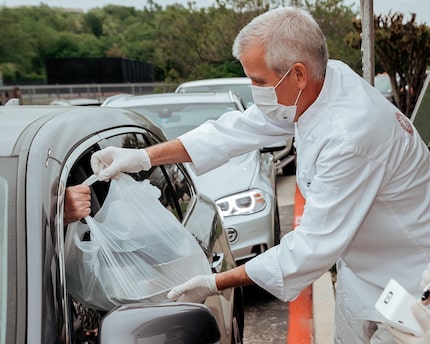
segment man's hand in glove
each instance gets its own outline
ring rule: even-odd
[[[151,167],[150,159],[145,149],[135,149],[111,147],[108,147],[94,153],[91,158],[91,166],[94,173],[98,176],[99,180],[106,181],[116,178],[120,172],[127,172],[134,173],[143,170],[149,170]]]
[[[425,306],[420,302],[422,301],[417,301],[412,307],[413,313],[415,317],[420,324],[424,331],[424,335],[419,337],[398,330],[391,327],[389,327],[390,332],[392,333],[395,339],[398,344],[430,344],[430,314],[427,310]]]
[[[217,287],[215,280],[215,274],[210,275],[202,275],[196,276],[192,278],[186,282],[174,288],[168,293],[167,297],[172,300],[175,300],[181,302],[187,302],[202,303],[208,297],[212,295],[219,294],[220,292]]]

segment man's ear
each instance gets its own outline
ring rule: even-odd
[[[302,63],[295,63],[292,68],[293,75],[296,79],[297,84],[298,88],[303,89],[304,89],[307,83],[309,75],[307,70],[304,64]]]

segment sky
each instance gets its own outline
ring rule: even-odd
[[[12,7],[24,5],[27,6],[37,6],[42,3],[52,7],[58,7],[82,9],[84,11],[97,7],[102,7],[109,4],[113,4],[127,6],[132,6],[141,9],[146,5],[146,0],[58,0],[0,0],[0,5],[8,7]],[[430,5],[429,0],[373,0],[374,10],[374,15],[386,15],[390,12],[399,12],[404,14],[406,19],[410,19],[410,13],[417,13],[416,21],[420,24],[425,23],[430,26]],[[178,3],[186,6],[190,0],[154,0],[154,2],[162,6],[175,3]],[[199,7],[207,7],[212,5],[216,2],[213,0],[194,0],[193,2]],[[344,0],[344,5],[355,5],[355,9],[359,9],[360,0]]]

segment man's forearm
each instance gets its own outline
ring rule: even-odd
[[[185,148],[179,139],[175,139],[170,141],[159,144],[145,148],[150,158],[151,164],[153,166],[176,163],[187,162],[191,162],[191,159],[187,152]]]
[[[245,265],[241,265],[228,271],[217,274],[215,280],[218,290],[223,290],[232,287],[245,286],[254,284],[252,280],[248,276],[245,269]]]

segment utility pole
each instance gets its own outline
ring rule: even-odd
[[[373,4],[373,0],[360,0],[360,7],[362,22],[362,45],[361,49],[362,57],[363,78],[368,81],[372,85],[374,85],[375,70],[374,45],[374,23]]]

